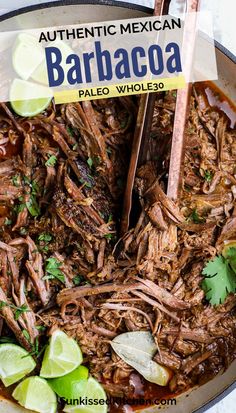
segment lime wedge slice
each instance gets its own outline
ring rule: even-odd
[[[30,117],[35,116],[42,112],[47,108],[50,103],[52,98],[52,94],[49,88],[43,86],[19,79],[14,79],[10,91],[10,97],[11,105],[13,109],[18,115],[26,117]],[[38,98],[32,98],[38,95],[39,96],[45,96]]]
[[[15,72],[24,80],[28,80],[37,67],[41,64],[45,56],[45,52],[42,46],[38,42],[37,38],[28,34],[20,33],[17,38],[13,50],[12,57],[12,61]]]
[[[36,376],[34,376],[26,379],[19,384],[14,391],[12,395],[18,401],[20,405],[26,408],[40,413],[55,413],[57,409],[57,402],[56,395],[48,384],[46,380]]]
[[[48,86],[48,76],[47,72],[46,59],[44,59],[41,64],[37,67],[36,67],[35,71],[31,74],[31,78],[37,82]],[[66,74],[68,67],[66,63],[66,58],[67,60],[68,55],[74,54],[74,52],[70,46],[66,43],[60,40],[56,40],[58,41],[53,42],[53,47],[57,47],[60,51],[62,55],[62,59],[61,66]],[[68,83],[66,79],[65,79],[63,83],[64,86],[69,84]]]
[[[87,399],[91,399],[95,402],[90,405],[87,404],[74,406],[66,405],[63,411],[67,413],[106,413],[108,409],[106,402],[107,399],[106,394],[103,388],[99,382],[94,379],[94,378],[90,377],[87,381],[85,386],[83,390],[83,394],[78,395],[85,400]],[[96,401],[98,400],[98,404],[96,404],[97,402]]]
[[[0,377],[6,387],[20,380],[28,374],[35,368],[36,364],[33,359],[26,350],[14,344],[2,344],[0,347]]]
[[[82,395],[88,379],[89,373],[88,369],[84,366],[80,366],[70,373],[62,377],[47,380],[51,387],[58,396],[63,397],[67,399],[75,399]]]
[[[46,60],[45,60],[38,66],[32,74],[31,77],[33,80],[39,83],[44,85],[48,85],[48,78],[47,69]]]
[[[44,356],[40,373],[40,376],[47,378],[52,378],[64,376],[74,370],[82,363],[83,359],[81,350],[79,346],[75,340],[69,337],[63,332],[57,329],[53,334],[50,340],[49,345],[46,349]]]

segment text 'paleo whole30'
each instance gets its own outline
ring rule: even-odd
[[[182,66],[179,45],[174,42],[169,42],[163,49],[159,44],[154,44],[145,50],[145,48],[140,46],[133,47],[129,52],[124,48],[119,48],[112,52],[106,49],[103,49],[100,41],[95,41],[93,50],[80,55],[73,53],[64,57],[58,47],[45,47],[49,87],[57,87],[63,85],[65,81],[70,85],[87,83],[91,83],[95,81],[95,73],[98,81],[111,81],[134,78],[135,77],[140,79],[145,77],[148,73],[154,76],[161,76],[164,71],[170,74],[178,73],[182,72]]]

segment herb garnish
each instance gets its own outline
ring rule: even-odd
[[[205,181],[210,182],[212,181],[213,176],[212,172],[208,170],[204,170],[204,177]]]
[[[92,184],[90,182],[86,181],[82,178],[79,179],[79,180],[81,184],[85,185],[87,188],[92,188]]]
[[[15,312],[14,317],[16,321],[17,321],[22,314],[26,312],[28,312],[31,310],[26,306],[28,305],[24,304],[20,306],[19,307],[12,304],[8,303],[4,301],[0,301],[0,309],[7,306],[8,307],[14,310],[15,310]]]
[[[19,180],[20,176],[19,175],[16,175],[12,176],[12,182],[14,186],[19,187],[20,185],[20,181]]]
[[[55,155],[51,155],[47,161],[45,162],[45,166],[49,167],[50,166],[55,166],[57,162],[57,157]]]
[[[188,222],[190,220],[197,224],[204,223],[205,221],[205,219],[199,216],[197,211],[196,208],[195,208],[189,216],[188,218]]]
[[[12,220],[11,220],[7,218],[6,218],[4,222],[5,225],[8,226],[12,224]]]
[[[83,282],[84,281],[84,277],[82,275],[78,275],[73,278],[73,282],[75,286],[80,285],[82,281]]]
[[[38,217],[36,216],[40,215],[40,208],[34,195],[31,195],[30,200],[26,202],[26,206],[28,210],[33,217]]]
[[[93,164],[93,160],[90,156],[87,160],[87,163],[90,169],[92,168]]]
[[[67,127],[67,131],[71,137],[72,135],[73,137],[73,129],[71,127]]]
[[[112,233],[108,233],[104,235],[105,238],[109,240],[112,240],[114,236],[114,234]]]
[[[47,233],[43,233],[39,235],[38,238],[39,241],[43,241],[47,243],[51,241],[52,239],[52,235]]]
[[[43,326],[39,325],[41,326],[35,326],[35,328],[39,331],[44,332],[46,330],[46,326]]]
[[[40,250],[44,252],[48,252],[49,248],[50,247],[46,244],[49,244],[53,237],[51,234],[47,233],[43,233],[39,235],[37,239],[40,244],[39,247]]]
[[[56,279],[63,283],[65,282],[65,279],[64,275],[60,269],[60,268],[62,264],[56,258],[52,257],[46,260],[46,264],[45,269],[46,275],[42,278],[45,280],[50,279]]]
[[[207,300],[213,305],[218,305],[224,302],[229,293],[236,293],[236,248],[229,248],[225,257],[221,255],[214,258],[214,260],[208,262],[204,268],[202,273],[205,277],[202,283],[202,287],[206,294]]]

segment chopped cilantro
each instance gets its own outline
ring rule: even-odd
[[[30,337],[29,333],[25,328],[24,330],[23,328],[22,333],[27,340],[28,341],[30,342]]]
[[[45,166],[49,167],[50,166],[55,166],[57,162],[57,157],[55,155],[51,155],[47,161],[45,162]]]
[[[6,217],[4,223],[7,227],[8,226],[12,224],[12,220],[11,220],[7,218]]]
[[[87,165],[88,163],[89,168],[92,168],[93,164],[93,161],[91,157],[90,156],[87,160]]]
[[[92,184],[90,182],[86,181],[82,178],[79,179],[79,180],[81,184],[83,184],[88,188],[92,188]]]
[[[26,304],[24,304],[22,305],[16,309],[15,314],[15,320],[18,320],[21,315],[26,312],[30,311]]]
[[[104,237],[109,240],[111,240],[113,238],[114,234],[110,233],[106,234],[105,233]]]
[[[40,243],[39,248],[42,252],[48,252],[49,248],[49,246],[47,245],[52,239],[53,238],[51,234],[45,233],[43,233],[39,235],[37,239]]]
[[[26,202],[26,206],[28,210],[33,217],[38,217],[36,216],[40,215],[40,208],[34,195],[31,195],[30,200]]]
[[[73,137],[73,129],[71,127],[67,127],[67,131],[71,137],[72,135]]]
[[[20,232],[21,235],[26,235],[27,233],[27,229],[23,227],[22,227],[19,232]]]
[[[45,272],[46,274],[43,278],[44,280],[49,279],[56,279],[63,283],[65,282],[65,278],[64,275],[60,269],[61,265],[62,265],[56,258],[52,257],[46,260]]]
[[[43,241],[47,243],[51,241],[52,239],[52,235],[47,233],[43,233],[39,235],[38,238],[39,241]]]
[[[212,181],[213,175],[211,171],[205,170],[204,171],[204,177],[205,181],[210,182]]]
[[[26,312],[30,311],[26,304],[24,304],[18,307],[12,304],[8,303],[4,301],[0,301],[0,309],[7,306],[15,311],[14,317],[16,321],[17,321],[22,314]]]
[[[15,175],[11,177],[12,181],[12,182],[14,186],[19,187],[20,185],[19,179],[19,175]]]
[[[42,325],[34,327],[38,330],[38,331],[43,332],[46,330],[46,326],[40,326]]]
[[[208,262],[204,268],[202,273],[205,277],[201,285],[206,294],[207,300],[213,305],[218,305],[224,302],[229,293],[236,293],[236,274],[231,267],[230,262],[230,257],[228,261],[228,259],[220,255],[214,258],[213,260]],[[231,257],[231,260],[236,261],[236,255],[234,251],[234,257]]]
[[[30,179],[26,176],[24,176],[23,179],[23,183],[27,185],[30,185],[31,183]]]
[[[189,216],[188,219],[189,220],[190,220],[197,224],[199,224],[205,222],[205,219],[201,217],[199,217],[198,213],[196,209],[196,207]]]
[[[113,215],[111,214],[109,214],[108,220],[108,224],[109,223],[113,221]]]
[[[37,195],[39,192],[39,188],[38,183],[34,180],[30,183],[31,191],[32,195]]]
[[[75,286],[80,285],[83,280],[84,282],[84,277],[82,275],[78,275],[73,278],[73,282]]]

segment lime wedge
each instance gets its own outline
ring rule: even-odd
[[[86,385],[89,373],[88,369],[84,366],[80,366],[70,373],[62,377],[47,380],[51,387],[58,396],[63,397],[67,399],[75,399],[82,395]]]
[[[50,89],[43,86],[26,81],[19,79],[14,79],[10,91],[10,97],[11,105],[13,109],[18,115],[26,117],[30,117],[35,116],[45,110],[51,102],[52,96]],[[42,96],[44,97],[34,98],[37,96]]]
[[[37,38],[28,34],[20,33],[17,38],[13,50],[12,57],[12,61],[15,72],[24,80],[28,80],[37,67],[41,64],[45,56],[45,52],[42,46],[38,42]]]
[[[0,377],[6,387],[20,380],[28,374],[35,368],[36,364],[33,359],[26,350],[14,344],[2,344],[0,347]]]
[[[68,67],[66,63],[66,60],[69,55],[74,54],[74,52],[70,46],[66,43],[60,40],[56,40],[58,41],[53,42],[53,47],[57,47],[60,51],[62,55],[62,59],[61,66],[63,69],[66,74]],[[42,62],[35,70],[31,75],[31,78],[37,82],[41,83],[48,86],[48,76],[47,72],[46,57]],[[66,79],[65,79],[63,83],[64,86],[69,84],[68,83]]]
[[[57,329],[53,334],[51,338],[48,346],[45,351],[41,369],[40,376],[47,378],[52,378],[64,376],[77,368],[81,364],[83,360],[82,353],[79,346],[75,340],[69,337],[63,332]]]
[[[82,405],[76,405],[74,406],[66,405],[63,411],[67,413],[106,413],[108,409],[106,402],[107,399],[106,394],[103,388],[99,382],[94,379],[95,378],[90,377],[87,381],[85,386],[83,390],[83,394],[78,395],[84,400],[89,399],[95,400],[93,401],[95,402],[90,405],[86,404]],[[98,400],[98,405],[97,403]]]
[[[48,384],[46,380],[36,376],[34,376],[26,379],[19,384],[14,391],[12,395],[19,403],[19,404],[27,409],[33,410],[37,412],[44,413],[55,413],[57,409],[57,402],[56,395]]]
[[[47,69],[46,60],[45,60],[38,66],[32,74],[31,77],[33,80],[39,83],[44,85],[48,85],[48,78]]]

